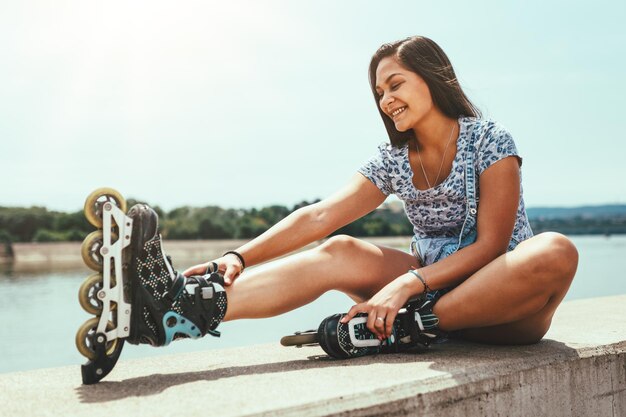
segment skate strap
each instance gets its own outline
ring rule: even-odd
[[[165,258],[167,262],[171,268],[174,268],[173,262],[171,256],[169,255],[165,255]]]
[[[194,291],[196,300],[196,302],[204,306],[205,311],[209,317],[213,317],[220,299],[219,293],[224,292],[224,289],[220,282],[223,284],[223,277],[217,273],[213,273],[200,276],[195,276],[189,277],[187,284],[198,284]],[[206,333],[216,337],[220,337],[220,332],[213,329],[218,325],[216,324],[210,328],[206,329]],[[222,315],[217,323],[222,319],[223,315]]]
[[[411,342],[414,343],[420,341],[420,334],[423,329],[423,325],[419,314],[416,310],[415,304],[411,303],[406,306],[407,313],[399,316],[402,323],[402,327],[408,332],[411,338]]]
[[[211,329],[207,330],[207,333],[215,337],[220,337],[221,335],[221,333],[220,332],[215,330],[209,330]]]
[[[200,294],[202,300],[205,300],[213,298],[214,292],[214,288],[213,284],[210,280],[210,276],[204,275],[206,276],[196,276],[190,277],[190,281],[194,280],[196,284],[197,282],[198,287],[196,287],[195,292]]]
[[[186,277],[180,273],[178,271],[176,277],[173,281],[172,285],[168,291],[164,293],[163,298],[167,299],[168,301],[173,302],[180,296],[185,286],[186,281]]]
[[[175,301],[181,294],[186,285],[191,284],[197,284],[201,292],[202,299],[209,299],[213,297],[214,289],[212,283],[217,279],[213,277],[213,275],[220,276],[217,274],[213,274],[202,276],[192,276],[188,278],[177,271],[175,280],[173,280],[171,288],[162,296],[171,302]]]
[[[224,278],[221,274],[216,271],[209,274],[204,275],[204,278],[211,282],[215,284],[219,284],[219,286],[224,287],[225,283]]]
[[[217,263],[215,262],[210,262],[207,267],[207,269],[205,275],[208,274],[216,272],[218,272],[219,268]]]

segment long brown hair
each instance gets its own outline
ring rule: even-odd
[[[374,54],[369,65],[369,75],[370,85],[380,114],[382,118],[393,146],[400,146],[414,138],[414,132],[410,129],[405,132],[398,131],[393,122],[381,109],[379,103],[379,96],[376,90],[376,70],[381,60],[391,56],[395,57],[401,65],[419,75],[426,83],[430,91],[434,104],[447,116],[453,118],[464,116],[480,117],[482,112],[470,101],[462,90],[448,57],[440,47],[431,39],[421,36],[416,36],[390,43],[383,44]]]

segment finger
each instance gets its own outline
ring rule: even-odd
[[[385,333],[386,315],[384,313],[378,312],[374,322],[374,325],[379,334],[383,337],[384,337]]]
[[[354,318],[359,311],[358,310],[358,304],[354,304],[348,311],[339,321],[344,324],[348,322]]]
[[[358,313],[360,308],[361,308],[361,304],[357,304],[350,308],[350,309],[346,315],[339,321],[344,324],[348,322]]]
[[[228,266],[224,275],[224,277],[225,285],[230,286],[234,280],[235,280],[239,273],[239,270],[234,266]]]
[[[386,316],[384,334],[385,332],[385,338],[389,338],[391,335],[393,331],[393,326],[395,319],[397,315],[397,312],[391,311],[390,310]]]
[[[196,265],[189,268],[184,271],[183,274],[184,276],[188,277],[192,275],[202,275],[206,269],[206,264],[199,264],[201,265]]]
[[[386,318],[382,317],[379,312],[379,314],[375,321],[375,326],[380,340],[382,340],[386,338],[385,333],[385,323]]]
[[[229,262],[223,260],[223,258],[220,258],[220,262],[218,262],[218,271],[223,275],[225,275],[227,271],[230,264]]]
[[[376,311],[372,310],[371,314],[374,316],[373,319],[373,324],[374,326],[379,332],[382,335],[384,328],[386,313],[383,309],[377,309]]]
[[[376,323],[377,319],[379,316],[376,310],[371,309],[368,313],[367,323],[367,327],[379,340],[382,336],[380,332],[378,328],[377,330]]]

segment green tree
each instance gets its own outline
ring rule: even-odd
[[[27,242],[32,241],[38,229],[53,229],[54,215],[42,207],[20,208],[14,208],[0,207],[0,229],[5,230],[19,242]]]

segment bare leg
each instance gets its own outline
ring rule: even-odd
[[[523,242],[514,250],[501,256],[477,272],[452,291],[442,297],[436,305],[434,311],[440,319],[440,328],[447,331],[463,329],[458,335],[471,340],[490,343],[524,344],[538,342],[548,330],[553,314],[565,295],[575,274],[578,258],[577,251],[571,242],[563,236],[555,233],[543,233]]]
[[[459,335],[467,339],[489,343],[507,343],[511,344],[532,343],[540,340],[548,329],[555,310],[567,292],[577,266],[577,250],[566,237],[554,233],[544,233],[523,242],[513,251],[499,257],[477,272],[448,294],[444,295],[435,306],[434,312],[440,318],[440,328],[447,331],[460,330]],[[313,301],[326,291],[337,288],[357,301],[367,300],[393,279],[418,265],[414,257],[402,251],[377,246],[345,235],[332,238],[317,248],[275,261],[245,273],[228,289],[229,304],[225,320],[267,317],[281,314]]]
[[[366,300],[396,277],[404,273],[412,266],[418,266],[414,257],[400,250],[382,247],[344,235],[331,238],[317,248],[286,257],[245,272],[227,289],[228,305],[225,321],[244,318],[258,318],[279,315],[311,302],[327,291],[334,289],[339,290],[358,300]]]

